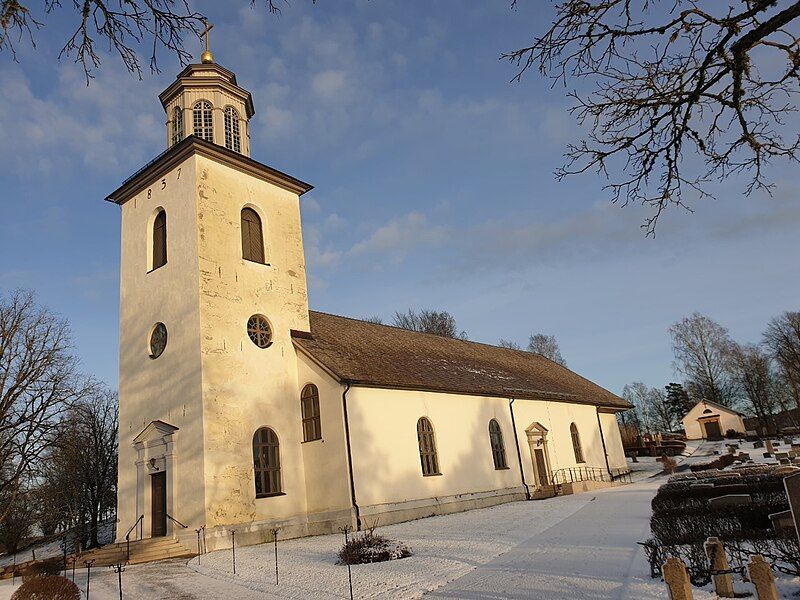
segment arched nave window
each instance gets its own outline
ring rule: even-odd
[[[264,427],[257,430],[253,438],[253,452],[256,498],[271,496],[281,494],[281,481],[280,464],[279,441],[277,436],[271,428]]]
[[[495,469],[508,469],[502,433],[499,423],[495,419],[491,419],[489,423],[489,433],[490,443]]]
[[[319,401],[319,392],[317,386],[313,384],[308,384],[303,389],[301,395],[301,405],[303,436],[305,442],[321,439],[321,423]]]
[[[421,417],[417,424],[417,432],[422,472],[423,476],[440,475],[434,432],[431,422],[425,417]]]
[[[212,106],[210,102],[202,100],[195,103],[193,110],[193,117],[194,135],[210,142],[213,142],[213,133]]]
[[[585,462],[581,444],[580,437],[576,424],[572,423],[570,426],[570,430],[572,441],[575,457],[576,463],[581,463]]]
[[[166,214],[164,210],[160,210],[156,216],[153,223],[152,238],[152,270],[159,268],[167,263],[167,241],[166,218]]]
[[[235,108],[231,106],[226,106],[224,112],[224,127],[225,147],[236,152],[241,152],[241,144],[239,120],[239,115]]]
[[[256,211],[246,206],[241,212],[242,257],[246,260],[261,263],[265,263],[265,257],[262,226],[261,220]]]

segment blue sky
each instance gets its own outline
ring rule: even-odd
[[[501,52],[523,44],[552,17],[550,2],[509,11],[509,3],[366,1],[309,3],[293,0],[278,18],[245,1],[195,3],[213,21],[212,46],[217,62],[237,73],[240,84],[253,92],[256,114],[251,127],[252,157],[316,185],[302,201],[311,308],[357,317],[379,315],[388,321],[396,309],[433,308],[449,310],[472,339],[495,344],[500,337],[524,343],[531,332],[555,334],[570,367],[615,392],[634,379],[659,387],[675,378],[667,327],[697,309],[724,324],[739,341],[757,341],[769,317],[797,308],[800,286],[797,247],[800,210],[796,169],[780,163],[769,170],[777,186],[773,196],[741,197],[742,181],[730,180],[715,188],[717,199],[692,202],[694,214],[672,209],[661,219],[657,239],[645,239],[639,227],[647,211],[610,205],[601,179],[592,174],[558,183],[552,175],[567,144],[581,133],[569,114],[565,91],[531,73],[520,83],[509,83],[515,69],[497,58]],[[165,54],[160,75],[130,76],[115,57],[107,57],[88,88],[78,65],[55,60],[67,30],[63,10],[39,34],[36,50],[20,46],[18,63],[0,53],[0,271],[0,290],[31,287],[45,304],[70,320],[84,370],[117,384],[119,210],[102,199],[125,178],[165,148],[164,116],[156,95],[171,82],[181,66]]]

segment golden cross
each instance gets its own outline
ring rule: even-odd
[[[205,38],[205,51],[209,53],[209,34],[210,30],[215,26],[209,24],[208,20],[204,18],[204,30],[203,35]]]

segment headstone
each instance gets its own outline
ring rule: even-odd
[[[711,569],[715,571],[723,571],[731,569],[722,542],[717,537],[709,537],[705,544],[706,553],[709,558],[711,565]],[[735,597],[733,586],[733,579],[731,573],[714,575],[714,584],[717,595],[722,598],[731,598]]]
[[[800,451],[800,444],[793,442],[791,448],[791,449],[796,451]]]
[[[756,589],[756,595],[758,600],[778,600],[778,594],[771,568],[761,555],[754,555],[748,565],[748,571],[749,577]]]
[[[790,465],[791,463],[790,459],[787,457],[788,458],[783,458],[779,459],[780,464],[783,465]]]
[[[736,450],[736,447],[733,445],[727,445],[727,449],[728,453],[733,454],[735,454]]]
[[[748,505],[752,503],[752,497],[748,494],[729,494],[727,495],[720,496],[708,499],[708,505],[713,508],[725,508],[733,506]]]
[[[766,440],[766,452],[770,454],[774,454],[774,446],[772,440],[767,439],[769,440]],[[765,454],[766,458],[767,454]]]
[[[764,458],[771,458],[772,455],[771,452],[764,452],[763,455]]]
[[[784,437],[783,442],[784,444],[792,446],[790,445],[792,445],[794,441],[793,437]]]
[[[769,517],[776,533],[782,534],[788,531],[794,533],[794,522],[792,516],[791,510],[788,510],[770,514]]]
[[[799,542],[800,540],[800,527],[797,526],[800,524],[800,473],[795,473],[784,478],[784,484],[792,515]]]
[[[750,454],[745,452],[741,452],[737,455],[737,459],[741,461],[750,460]]]
[[[668,557],[662,568],[662,574],[669,590],[669,598],[672,600],[693,600],[693,593],[687,569],[683,562],[678,557]]]
[[[763,441],[759,440],[755,440],[757,441],[753,442],[753,448],[755,449],[759,449],[764,447],[764,445]]]

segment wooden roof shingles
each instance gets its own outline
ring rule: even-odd
[[[394,327],[314,311],[310,311],[311,333],[292,332],[294,343],[343,382],[358,385],[395,389],[410,389],[511,398],[544,399],[580,403],[621,410],[632,407],[624,399],[538,354],[416,332]]]

